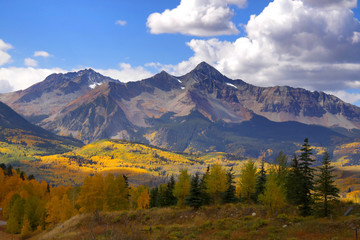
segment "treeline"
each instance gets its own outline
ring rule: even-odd
[[[3,210],[3,215],[7,222],[6,230],[11,233],[20,233],[25,237],[64,221],[79,213],[96,213],[100,211],[115,211],[133,209],[140,209],[156,207],[177,206],[181,208],[188,206],[198,209],[205,205],[233,203],[238,202],[264,204],[271,215],[290,205],[297,206],[301,215],[318,214],[325,217],[331,214],[331,205],[338,197],[338,190],[334,184],[334,178],[328,154],[324,154],[321,167],[317,169],[311,167],[314,161],[311,149],[306,138],[300,156],[294,155],[289,167],[286,154],[280,153],[276,159],[276,163],[267,169],[263,160],[259,170],[253,161],[245,162],[239,173],[239,178],[235,179],[235,174],[232,168],[226,171],[221,165],[213,165],[208,167],[206,173],[197,173],[191,176],[185,168],[181,170],[176,180],[172,175],[167,183],[150,189],[146,186],[129,187],[127,176],[109,174],[105,175],[97,174],[85,178],[82,186],[78,187],[63,186],[53,187],[44,181],[39,182],[19,170],[14,170],[10,166],[0,165],[0,206]]]
[[[150,189],[150,207],[162,207],[176,205],[180,207],[190,206],[197,210],[204,205],[233,203],[238,202],[263,204],[267,209],[271,215],[290,205],[296,206],[302,216],[314,215],[323,216],[329,216],[331,213],[331,204],[335,203],[339,196],[338,194],[339,190],[335,185],[333,171],[328,153],[324,153],[321,166],[317,168],[312,167],[315,160],[310,146],[306,138],[300,151],[300,155],[294,155],[290,163],[288,163],[288,158],[284,153],[280,152],[275,161],[267,170],[263,159],[259,170],[253,161],[246,161],[240,170],[239,177],[235,182],[235,174],[232,168],[227,171],[219,165],[211,165],[202,176],[198,173],[193,176],[190,175],[186,169],[180,171],[177,182],[173,178],[166,184]]]

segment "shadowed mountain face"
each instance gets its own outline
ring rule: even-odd
[[[23,91],[1,95],[0,98],[21,114],[47,129],[63,135],[70,135],[87,142],[105,138],[123,139],[148,143],[178,151],[224,151],[254,155],[264,150],[300,142],[306,137],[323,146],[332,146],[337,143],[349,141],[358,135],[350,135],[340,129],[360,129],[360,108],[346,103],[335,97],[321,92],[311,92],[300,88],[278,87],[261,88],[248,84],[241,80],[231,80],[209,65],[203,62],[186,75],[178,77],[172,76],[164,71],[150,78],[136,82],[122,83],[103,76],[91,70],[86,70],[75,73],[51,75],[43,81]],[[336,131],[328,127],[337,127]]]

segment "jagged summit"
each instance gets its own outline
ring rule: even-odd
[[[191,79],[197,82],[204,82],[202,81],[209,82],[214,82],[212,81],[219,82],[226,82],[230,80],[230,79],[225,76],[218,71],[217,69],[205,62],[202,62],[196,66],[192,71],[182,77],[180,77],[186,81],[190,80]]]

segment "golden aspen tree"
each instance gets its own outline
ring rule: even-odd
[[[211,166],[210,170],[205,182],[206,186],[206,191],[213,200],[215,204],[221,204],[222,198],[222,194],[227,190],[228,186],[227,175],[226,171],[222,168],[222,166],[218,164],[215,164]]]
[[[147,188],[143,190],[142,190],[137,200],[137,209],[145,209],[149,207],[150,200],[150,196],[148,190],[148,188]]]
[[[80,192],[77,203],[80,205],[80,212],[84,213],[85,212],[92,212],[99,211],[103,210],[104,198],[104,194],[103,185],[104,187],[103,179],[103,175],[101,174],[95,174],[94,176],[90,176],[86,177],[82,186]]]
[[[31,224],[30,226],[30,221],[29,221],[27,216],[25,214],[23,223],[22,225],[21,232],[20,234],[22,238],[27,238],[31,235],[32,231]]]
[[[67,194],[65,193],[62,197],[61,201],[60,202],[61,210],[59,216],[60,222],[63,222],[70,218],[74,215],[75,210],[70,200],[69,199]]]
[[[109,174],[105,177],[104,184],[104,191],[105,197],[104,210],[108,211],[123,210],[128,209],[129,205],[128,197],[129,193],[124,177],[122,175],[118,175],[115,179],[113,174]]]
[[[116,184],[119,189],[119,193],[120,193],[118,201],[118,210],[125,210],[129,209],[130,204],[129,201],[129,188],[126,180],[124,176],[123,175],[119,175],[115,177],[115,182]]]
[[[190,194],[190,176],[187,169],[181,169],[178,177],[178,181],[176,183],[174,187],[173,194],[178,200],[177,203],[179,207],[184,208],[185,206],[185,201],[186,197]]]
[[[148,187],[146,186],[140,185],[135,188],[133,186],[130,190],[130,200],[132,209],[135,209],[142,208],[138,206],[139,201],[138,201],[143,191],[144,193],[144,191],[148,192]]]
[[[245,198],[249,203],[251,199],[251,198],[255,191],[256,182],[257,178],[257,169],[254,162],[250,160],[249,160],[245,163],[244,163],[241,169],[239,183],[238,187],[239,189],[240,196],[241,198]]]
[[[267,180],[265,184],[265,188],[264,193],[259,195],[259,200],[268,210],[270,215],[281,209],[286,206],[287,203],[286,198],[286,194],[282,184],[278,184],[278,177],[276,173],[271,171],[267,177]]]
[[[47,211],[46,223],[48,223],[49,227],[51,227],[55,224],[60,222],[61,218],[60,220],[61,205],[59,197],[55,195],[56,196],[51,197],[50,201],[46,204],[46,213]]]

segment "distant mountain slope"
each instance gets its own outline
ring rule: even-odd
[[[7,146],[14,144],[15,145],[19,145],[29,147],[39,148],[44,150],[46,149],[50,153],[63,152],[68,151],[74,147],[78,147],[84,145],[79,141],[71,138],[58,136],[50,132],[32,124],[19,115],[4,103],[0,102],[0,142],[4,143]],[[9,151],[3,148],[0,151],[0,155],[9,152]]]
[[[91,69],[63,75],[52,75],[43,82],[23,91],[0,96],[0,99],[12,100],[11,105],[22,114],[47,129],[62,135],[69,135],[82,140],[86,143],[105,138],[132,140],[155,145],[178,151],[223,151],[248,154],[252,156],[256,156],[269,149],[294,148],[296,142],[300,142],[308,136],[314,143],[332,148],[337,144],[349,142],[360,137],[359,131],[353,131],[350,135],[346,129],[360,129],[360,108],[342,101],[338,98],[321,92],[311,92],[304,89],[278,86],[266,88],[253,86],[242,81],[229,79],[204,61],[186,75],[178,77],[162,72],[150,78],[135,82],[123,83],[102,76]],[[50,103],[40,101],[44,96],[51,98]],[[90,83],[98,86],[93,89],[89,87]],[[56,105],[56,111],[50,107]]]

